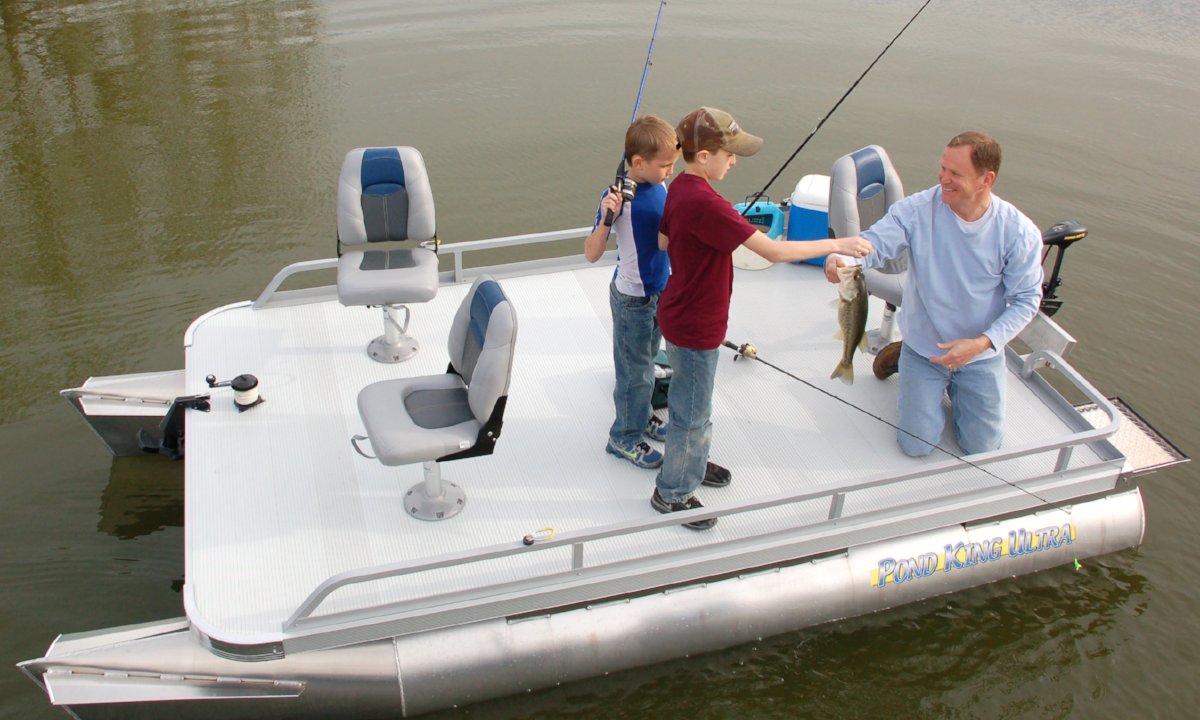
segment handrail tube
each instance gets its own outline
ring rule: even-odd
[[[586,237],[592,229],[587,227],[576,228],[449,243],[437,244],[438,254],[449,254],[454,257],[455,265],[454,277],[456,282],[461,281],[462,270],[461,259],[465,253],[484,250],[560,241],[580,237]],[[259,309],[265,306],[283,283],[291,276],[306,272],[336,268],[339,258],[324,258],[293,263],[280,269],[254,302],[252,307]],[[433,241],[421,242],[422,247],[434,248]]]
[[[575,228],[535,233],[531,233],[493,238],[438,244],[438,253],[461,253],[505,247],[559,241],[579,237],[585,237],[591,232],[591,228],[584,227]],[[432,247],[432,242],[425,242],[423,246]]]
[[[882,523],[896,523],[895,513],[910,517],[928,510],[928,505],[920,500],[915,501],[890,508],[886,518],[879,511],[862,515],[859,526],[849,525],[835,518],[802,526],[795,526],[726,541],[716,545],[702,546],[622,560],[581,570],[574,568],[523,579],[384,604],[361,609],[338,612],[315,618],[300,618],[283,626],[285,632],[307,622],[329,627],[344,623],[389,616],[401,621],[403,616],[443,615],[479,604],[497,605],[506,603],[509,596],[526,596],[538,588],[548,590],[563,585],[595,585],[631,566],[657,558],[668,559],[673,567],[679,565],[681,555],[722,550],[715,559],[726,559],[760,555],[765,549],[778,550],[781,537],[793,536],[788,548],[811,542],[811,537],[829,537],[858,533]],[[977,488],[946,497],[947,502],[937,514],[957,513],[957,505],[976,504],[986,489]],[[709,512],[688,511],[698,517],[727,515],[748,510],[743,507]],[[1049,480],[1064,484],[1070,479],[1061,474],[1050,474],[1030,479],[1030,483],[1043,483]],[[622,526],[613,525],[601,530],[606,537],[618,533]],[[581,538],[568,534],[564,543],[579,543]],[[1079,475],[1094,470],[1093,466],[1068,473]],[[640,574],[654,575],[657,571],[652,568]],[[655,527],[664,526],[664,520],[653,522]],[[674,525],[680,521],[674,518],[667,524]],[[626,533],[650,528],[633,528]],[[435,610],[431,601],[438,601]]]
[[[718,509],[706,508],[671,514],[672,518],[613,525],[583,533],[563,533],[552,539],[529,546],[501,545],[482,551],[472,550],[446,554],[430,560],[395,563],[348,571],[332,576],[317,586],[284,624],[284,629],[290,629],[309,616],[334,591],[346,586],[525,553],[543,551],[569,544],[580,543],[651,530],[699,519],[744,513],[785,505],[789,505],[928,477],[1023,456],[1042,453],[1063,447],[1089,442],[1103,435],[1103,428],[1077,433],[1060,441],[1002,452],[998,451],[974,457],[969,466],[954,460],[900,474],[877,475],[862,482],[830,489],[790,495],[774,496],[728,508]]]
[[[254,302],[252,308],[258,309],[266,305],[283,282],[288,278],[299,273],[333,268],[337,266],[338,258],[326,258],[324,259],[303,261],[290,264],[278,271],[270,282]]]
[[[469,252],[559,241],[587,236],[592,228],[582,227],[570,229],[533,233],[470,241],[466,241],[437,245],[438,254],[451,254],[453,261],[453,278],[455,282],[462,282],[464,273],[463,256]],[[427,242],[423,246],[432,247],[435,243]]]

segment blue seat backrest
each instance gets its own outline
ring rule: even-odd
[[[883,161],[878,152],[868,146],[851,154],[856,171],[859,201],[869,200],[884,190],[884,184],[885,178]]]
[[[517,322],[512,305],[498,282],[484,274],[476,279],[455,317],[448,340],[448,347],[451,364],[468,385],[468,396],[472,411],[480,422],[485,422],[490,415],[497,399],[507,394],[511,373]]]
[[[829,206],[829,222],[831,231],[837,237],[855,235],[869,227],[884,215],[890,205],[903,197],[903,188],[900,180],[884,150],[876,145],[871,145],[844,156],[835,161],[831,174]]]
[[[435,235],[435,219],[433,202],[423,158],[415,148],[400,146],[361,148],[350,151],[344,160],[338,190],[338,233],[340,242],[351,245],[373,242],[413,240],[418,241],[432,240]]]
[[[363,154],[360,171],[361,205],[368,242],[408,240],[408,214],[409,198],[405,182],[404,165],[396,148],[367,148]]]

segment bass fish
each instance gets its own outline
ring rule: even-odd
[[[838,287],[839,300],[838,305],[838,317],[839,331],[837,337],[843,340],[843,352],[841,360],[831,374],[830,379],[838,378],[847,384],[854,384],[853,356],[856,349],[866,350],[866,338],[865,329],[868,309],[866,288],[862,268],[857,266],[838,267],[839,282]]]

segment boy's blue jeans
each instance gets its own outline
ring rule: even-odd
[[[647,297],[628,296],[618,291],[614,283],[610,283],[610,306],[613,322],[613,355],[615,371],[615,385],[613,395],[615,410],[615,419],[609,431],[610,441],[619,448],[630,449],[641,439],[652,412],[651,404],[654,386],[653,362],[661,341],[661,333],[657,318],[658,294]]]
[[[940,441],[946,420],[942,399],[949,392],[955,435],[960,448],[968,455],[999,449],[1002,440],[1004,416],[1005,359],[1002,352],[989,359],[972,362],[954,371],[933,363],[903,344],[899,362],[899,396],[898,403],[899,427],[903,429],[897,432],[898,445],[907,455],[918,457],[928,455]]]
[[[658,493],[666,502],[681,502],[691,496],[704,479],[711,443],[711,418],[712,400],[719,349],[695,350],[676,346],[667,340],[665,347],[673,372],[668,389],[668,403],[669,419],[663,464],[656,478]]]

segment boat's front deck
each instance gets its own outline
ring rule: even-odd
[[[503,433],[493,455],[444,464],[443,476],[466,489],[466,509],[448,521],[424,522],[405,515],[403,494],[423,479],[420,465],[390,468],[355,453],[349,438],[364,432],[355,403],[360,388],[379,379],[445,371],[447,329],[467,285],[444,285],[435,301],[414,307],[410,331],[423,344],[416,358],[394,366],[369,360],[365,344],[381,330],[380,311],[323,302],[255,310],[247,303],[214,311],[194,324],[186,352],[187,391],[204,392],[206,374],[225,380],[245,372],[258,376],[264,404],[238,414],[226,389],[214,391],[212,412],[189,412],[186,463],[186,603],[192,623],[212,638],[237,645],[278,642],[318,632],[287,621],[319,584],[340,573],[510,547],[515,554],[342,587],[313,616],[344,612],[350,625],[369,626],[382,615],[403,615],[415,630],[431,607],[465,613],[458,619],[536,610],[538,600],[505,604],[499,583],[528,583],[508,589],[528,600],[538,589],[587,575],[574,570],[618,567],[597,586],[543,601],[543,605],[615,595],[673,578],[661,569],[798,539],[794,529],[812,528],[808,549],[824,534],[830,551],[846,546],[845,529],[856,528],[862,539],[896,536],[936,523],[953,524],[1101,490],[1116,475],[1102,445],[1078,447],[1065,459],[1054,446],[1089,427],[1045,392],[1044,383],[1010,372],[1005,449],[1047,446],[1049,451],[1000,460],[979,471],[941,453],[920,461],[903,456],[887,423],[895,420],[896,383],[873,378],[868,357],[857,357],[854,386],[827,379],[842,350],[836,330],[835,290],[816,267],[787,265],[737,273],[728,338],[755,344],[763,358],[846,402],[841,402],[762,363],[722,356],[714,397],[712,459],[731,469],[735,482],[727,489],[701,488],[699,497],[713,510],[813,492],[814,498],[723,517],[713,531],[698,533],[671,525],[629,534],[606,531],[664,519],[649,506],[655,471],[641,470],[604,452],[606,433],[612,418],[611,326],[607,297],[611,264],[500,279],[519,316],[517,350]],[[603,527],[608,535],[579,546],[520,552],[522,536],[549,526],[566,539]],[[311,646],[377,635],[366,629]],[[868,486],[842,494],[833,491],[866,482]],[[454,592],[433,603],[420,598]],[[960,452],[948,434],[943,447]],[[944,516],[909,508],[943,509]]]

